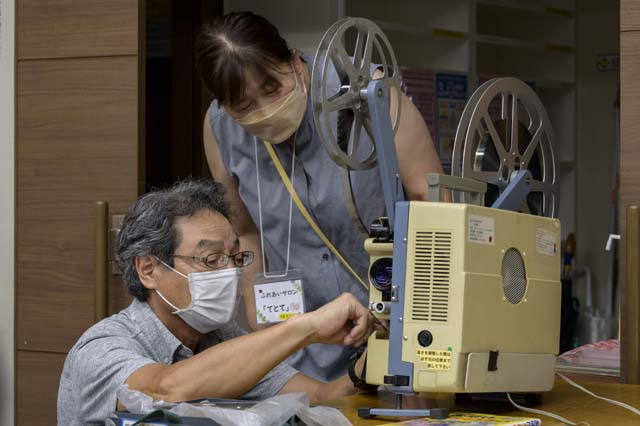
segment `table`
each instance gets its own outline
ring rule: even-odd
[[[610,426],[640,425],[640,416],[634,414],[627,410],[592,397],[558,379],[553,390],[544,394],[542,404],[534,408],[558,414],[574,422],[587,421],[593,426]],[[399,418],[390,418],[360,419],[357,413],[358,407],[393,407],[394,401],[394,394],[387,392],[380,392],[372,395],[360,394],[348,396],[335,401],[330,401],[326,405],[337,407],[356,426],[378,425],[403,420]],[[640,385],[625,385],[617,383],[587,382],[578,378],[575,381],[598,395],[626,403],[640,409]],[[486,413],[504,415],[542,418],[544,426],[559,426],[564,424],[552,418],[526,413],[516,409],[508,403],[474,401],[469,405],[450,407],[451,411],[460,411]],[[448,396],[438,402],[453,406],[453,400]],[[425,398],[421,398],[422,408],[428,408]]]

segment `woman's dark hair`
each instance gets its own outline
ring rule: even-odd
[[[265,78],[264,85],[279,87],[280,83],[272,74],[278,65],[292,61],[292,54],[287,43],[280,35],[276,27],[263,17],[250,12],[236,12],[216,17],[212,23],[204,27],[197,40],[197,66],[203,81],[220,105],[235,105],[243,99],[245,87],[245,72],[249,70]]]

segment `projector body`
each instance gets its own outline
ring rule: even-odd
[[[534,392],[551,390],[554,382],[555,361],[559,343],[561,294],[560,271],[560,222],[556,219],[467,204],[412,201],[396,203],[393,243],[370,239],[364,245],[371,257],[370,276],[370,305],[377,318],[389,321],[389,332],[376,332],[369,338],[366,379],[369,384],[390,385],[395,392],[440,392],[463,393],[506,392]]]

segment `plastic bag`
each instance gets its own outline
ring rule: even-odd
[[[127,383],[119,387],[116,393],[118,402],[119,400],[125,408],[131,413],[138,414],[145,414],[154,410],[154,400],[149,396],[137,390],[129,390]]]
[[[171,412],[183,417],[203,417],[211,419],[224,426],[281,426],[294,416],[298,416],[307,426],[347,426],[351,424],[338,409],[330,407],[310,407],[308,398],[305,393],[295,393],[279,395],[257,403],[252,407],[245,409],[228,408],[214,405],[197,405],[186,403],[173,404],[162,401],[155,401],[149,396],[141,392],[128,389],[128,385],[122,385],[117,392],[118,399],[128,411],[137,414],[146,414],[157,409],[167,409]]]

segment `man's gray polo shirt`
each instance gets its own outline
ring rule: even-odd
[[[145,365],[156,363],[168,365],[192,357],[194,353],[179,341],[162,323],[147,303],[134,300],[130,306],[119,313],[101,321],[87,330],[69,352],[65,362],[58,393],[58,425],[85,425],[89,423],[104,424],[104,420],[116,407],[116,390],[134,372]],[[282,363],[266,375],[244,398],[249,399],[263,399],[276,395],[279,391],[298,371],[286,364]],[[224,341],[246,334],[236,323],[232,322],[219,329],[207,334],[196,350],[197,353]]]

